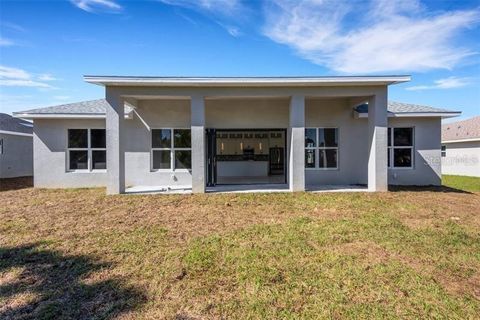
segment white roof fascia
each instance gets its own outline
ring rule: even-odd
[[[436,117],[449,118],[459,116],[461,115],[461,112],[408,112],[396,113],[388,112],[388,117]],[[358,114],[358,118],[368,118],[368,113],[360,113],[356,111],[354,113]]]
[[[474,138],[461,139],[455,140],[442,140],[442,143],[452,143],[469,142],[473,142],[480,141],[480,137],[478,137]]]
[[[23,136],[33,137],[33,134],[28,133],[16,132],[12,131],[0,130],[0,134],[14,135]]]
[[[461,115],[461,112],[404,112],[400,113],[391,113],[390,117],[436,117],[449,118],[459,116]]]
[[[106,86],[168,86],[179,87],[183,86],[188,87],[243,87],[247,86],[294,87],[310,86],[357,85],[387,85],[411,81],[411,76],[407,75],[391,76],[365,76],[311,77],[138,77],[116,76],[99,76],[85,75],[83,80],[89,83]]]

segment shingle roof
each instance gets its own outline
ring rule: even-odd
[[[446,141],[472,139],[480,138],[480,115],[472,118],[465,120],[442,125],[442,141]]]
[[[457,111],[448,110],[444,109],[427,106],[414,104],[410,104],[393,101],[389,101],[387,108],[388,112],[395,114],[408,113],[457,113]],[[368,113],[368,104],[363,104],[356,107],[355,110],[360,113]]]
[[[12,132],[32,134],[33,132],[33,127],[32,123],[18,118],[16,118],[4,113],[0,113],[0,131],[8,131]]]
[[[102,115],[106,113],[107,107],[107,103],[105,99],[99,99],[95,100],[92,100],[60,105],[42,108],[33,109],[25,111],[18,112],[15,114],[46,114],[44,115],[53,114],[69,114],[73,115],[77,114],[88,115]],[[131,110],[131,108],[125,105],[125,113],[129,113]]]
[[[29,110],[15,113],[20,116],[23,115],[54,115],[58,114],[65,115],[105,115],[107,108],[107,103],[105,99],[96,99],[98,100],[93,100],[48,107]],[[395,114],[410,113],[443,113],[441,114],[450,113],[454,114],[458,112],[433,107],[389,101],[388,104],[388,112]],[[368,113],[368,104],[363,104],[356,107],[355,110],[360,113]],[[132,107],[125,106],[125,113],[128,113],[132,111]]]

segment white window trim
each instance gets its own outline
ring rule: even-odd
[[[107,172],[107,169],[93,169],[92,154],[93,151],[107,151],[107,148],[91,148],[91,130],[107,130],[103,128],[68,128],[66,133],[67,139],[66,144],[66,166],[67,172],[76,173],[96,173]],[[68,130],[87,130],[87,148],[69,148]],[[87,151],[87,169],[70,169],[70,151]]]
[[[181,172],[187,173],[191,172],[191,169],[175,169],[175,151],[188,151],[192,152],[192,147],[188,148],[184,148],[174,147],[174,130],[190,130],[191,133],[191,127],[161,128],[156,128],[151,128],[150,133],[150,171],[153,172],[176,173]],[[152,138],[153,130],[170,130],[171,140],[171,144],[170,148],[156,148],[152,147]],[[170,151],[170,169],[157,169],[153,168],[153,151]]]
[[[387,143],[387,146],[388,152],[390,156],[390,164],[388,167],[389,169],[400,170],[410,170],[414,169],[415,165],[415,127],[409,126],[400,126],[398,127],[388,127],[388,130],[392,130],[391,135],[390,143],[391,145],[389,147]],[[410,146],[394,146],[394,129],[406,129],[404,128],[408,128],[412,129],[412,145]],[[411,149],[411,166],[407,167],[398,167],[394,166],[394,149]],[[387,133],[387,140],[388,138],[388,131]],[[387,160],[388,162],[388,157]]]
[[[314,168],[306,167],[306,164],[305,166],[305,170],[314,171],[332,171],[339,170],[339,157],[340,135],[340,131],[338,127],[306,127],[305,130],[309,129],[313,129],[315,130],[316,140],[316,146],[314,147],[304,147],[305,150],[315,150],[315,166]],[[318,133],[319,129],[336,129],[338,137],[337,138],[337,147],[320,147],[318,144]],[[337,156],[336,167],[331,168],[321,167],[319,165],[319,154],[320,150],[328,150],[331,149],[337,150]]]

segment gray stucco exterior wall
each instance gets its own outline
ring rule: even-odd
[[[108,107],[106,109],[106,118],[105,122],[106,130],[106,145],[109,151],[106,155],[106,163],[108,168],[107,175],[107,194],[115,194],[124,193],[126,185],[125,184],[125,146],[124,142],[125,130],[124,99],[117,94],[115,90],[107,89],[106,92],[106,99]]]
[[[27,136],[7,134],[0,133],[0,140],[3,140],[3,152],[0,152],[0,178],[9,178],[27,176],[33,176],[33,139],[31,136]]]
[[[43,119],[34,121],[34,186],[44,188],[69,188],[92,187],[106,186],[106,172],[68,172],[67,167],[67,130],[88,128],[95,129],[105,128],[105,120],[96,119],[86,120],[63,120]]]
[[[424,118],[389,118],[389,127],[414,127],[414,156],[412,169],[389,169],[389,184],[396,185],[441,185],[441,119],[438,117],[428,117]]]
[[[203,96],[191,96],[191,106],[190,110],[191,118],[191,142],[192,148],[191,152],[192,166],[192,192],[197,193],[205,193],[206,179],[205,180],[206,173],[205,161],[206,157],[205,146],[205,100]]]
[[[353,117],[347,100],[343,99],[322,100],[309,99],[306,105],[306,127],[335,127],[339,129],[339,162],[338,169],[327,170],[315,169],[306,169],[306,185],[367,184],[368,180],[368,127],[366,118],[357,119]],[[388,118],[388,127],[414,127],[414,161],[413,168],[403,169],[388,168],[388,183],[392,185],[441,185],[440,151],[441,127],[441,121],[439,117],[412,118]]]
[[[289,110],[289,124],[288,135],[290,148],[288,149],[289,161],[288,169],[289,177],[288,179],[290,191],[305,191],[305,157],[304,153],[305,135],[305,96],[292,96],[291,98]]]
[[[154,103],[153,111],[151,103],[145,103],[145,107],[140,107],[131,120],[125,120],[124,125],[125,175],[126,186],[140,185],[145,186],[171,185],[191,187],[191,172],[176,172],[157,170],[151,170],[151,128],[190,128],[190,120],[189,102],[185,101],[170,103],[166,100],[161,103]],[[63,120],[42,119],[34,121],[34,150],[35,154],[34,175],[34,181],[35,187],[57,188],[67,187],[69,188],[106,186],[107,176],[106,171],[78,172],[68,172],[67,167],[67,130],[76,128],[81,129],[88,129],[105,128],[105,120],[101,119]]]
[[[308,99],[306,103],[306,128],[316,128],[320,127],[333,128],[338,128],[338,143],[339,147],[338,154],[338,169],[306,169],[306,186],[323,185],[334,185],[363,184],[367,184],[368,164],[368,128],[366,119],[354,119],[352,110],[347,99]]]
[[[124,121],[123,133],[125,156],[125,186],[155,186],[166,185],[188,187],[192,187],[192,175],[190,171],[151,170],[151,129],[160,128],[191,128],[191,114],[190,99],[173,99],[169,100],[139,100],[132,118]],[[339,168],[330,170],[305,169],[305,186],[326,184],[330,185],[367,184],[368,176],[368,127],[366,118],[354,118],[349,98],[305,98],[305,127],[339,127]],[[106,186],[107,176],[106,171],[83,173],[67,171],[67,128],[105,128],[105,119],[82,120],[40,119],[34,121],[34,151],[35,157],[34,170],[36,187],[83,187]],[[276,98],[254,98],[214,99],[205,101],[205,128],[225,129],[230,128],[264,128],[289,129],[289,97]],[[388,179],[390,184],[420,185],[440,185],[440,118],[388,118],[388,126],[411,126],[415,128],[415,156],[413,169],[388,169]],[[291,149],[288,141],[287,149]]]

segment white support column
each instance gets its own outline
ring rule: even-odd
[[[191,97],[191,133],[192,155],[192,193],[204,193],[206,184],[205,175],[205,107],[204,96],[196,95]]]
[[[388,175],[387,152],[387,144],[388,134],[387,130],[388,126],[387,111],[387,90],[386,88],[369,99],[368,112],[369,153],[368,166],[368,191],[388,191]]]
[[[120,194],[125,192],[125,159],[123,135],[125,118],[124,105],[123,99],[113,89],[106,87],[106,98],[108,105],[106,112],[106,136],[107,158],[107,194]]]
[[[305,152],[304,148],[305,140],[305,97],[302,95],[293,95],[291,98],[289,110],[289,165],[288,169],[289,177],[288,181],[290,191],[305,191]]]

